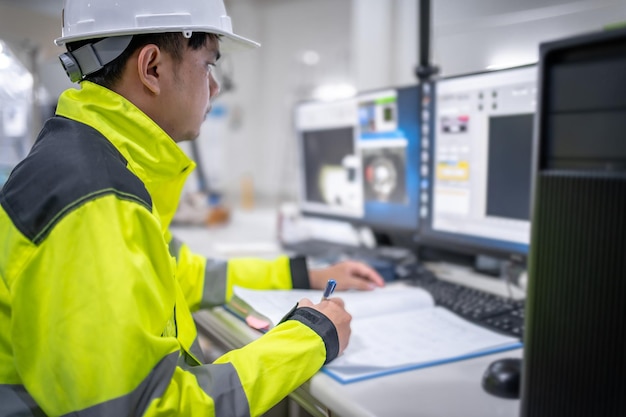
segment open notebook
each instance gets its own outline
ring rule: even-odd
[[[473,324],[440,307],[434,306],[434,301],[428,292],[414,287],[389,287],[364,292],[337,292],[334,296],[342,298],[345,302],[346,308],[353,316],[350,342],[343,354],[324,367],[323,371],[340,382],[347,383],[407,370],[431,366],[520,347],[521,343],[517,339],[501,335]],[[309,298],[316,304],[322,295],[320,290],[252,290],[235,287],[236,299],[264,316],[255,318],[252,324],[257,324],[256,319],[268,322],[268,328],[272,327],[302,298]]]

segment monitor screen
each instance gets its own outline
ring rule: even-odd
[[[429,86],[432,101],[430,125],[431,143],[424,143],[429,151],[423,158],[430,160],[429,169],[422,187],[429,192],[422,196],[421,218],[428,220],[425,233],[427,241],[474,254],[496,255],[527,254],[530,237],[530,207],[534,119],[536,104],[536,66],[524,67],[440,79]]]
[[[419,90],[417,86],[380,90],[360,94],[351,99],[329,102],[308,102],[299,104],[296,109],[296,127],[300,141],[302,176],[300,198],[300,204],[304,214],[343,219],[380,230],[415,231],[418,223],[419,145],[419,129],[418,116]]]

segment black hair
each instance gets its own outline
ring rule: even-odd
[[[142,34],[134,35],[129,45],[119,56],[99,70],[84,77],[83,79],[100,85],[110,89],[120,80],[124,69],[128,60],[134,52],[143,47],[150,44],[156,45],[163,51],[171,55],[176,62],[182,61],[182,52],[184,47],[194,50],[198,50],[205,46],[211,40],[219,40],[219,35],[201,32],[194,32],[191,37],[187,39],[179,32],[168,32],[166,33],[160,33]],[[67,44],[67,49],[70,52],[88,43],[95,43],[102,39],[91,39],[80,41]]]

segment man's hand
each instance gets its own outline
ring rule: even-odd
[[[366,290],[371,290],[375,288],[384,286],[384,280],[374,269],[360,262],[352,261],[344,261],[328,267],[309,271],[309,281],[311,288],[324,290],[328,279],[335,279],[337,283],[336,290],[347,290],[351,289]]]
[[[332,297],[315,305],[308,299],[304,298],[299,301],[298,307],[309,307],[318,311],[327,317],[334,325],[336,329],[339,341],[339,356],[344,350],[348,344],[351,332],[350,323],[353,317],[345,310],[344,303],[340,298]]]

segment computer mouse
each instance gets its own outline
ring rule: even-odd
[[[483,374],[482,382],[482,386],[485,391],[493,395],[501,398],[516,399],[520,398],[520,389],[521,377],[522,359],[518,358],[504,358],[491,363]]]
[[[386,282],[391,282],[396,278],[395,269],[395,265],[391,262],[385,260],[377,259],[368,259],[364,261],[371,267],[377,271]]]

